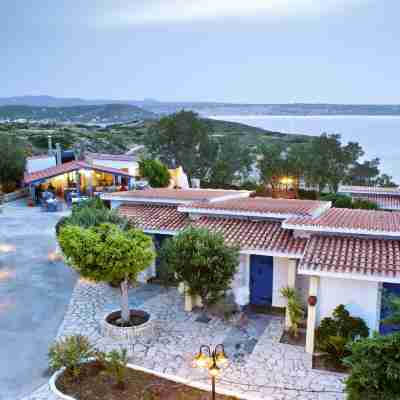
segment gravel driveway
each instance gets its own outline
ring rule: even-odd
[[[31,392],[47,380],[47,351],[56,334],[69,302],[77,276],[61,261],[51,261],[48,255],[56,249],[54,226],[63,213],[44,213],[38,208],[28,208],[23,200],[4,205],[0,217],[0,400],[16,400]]]

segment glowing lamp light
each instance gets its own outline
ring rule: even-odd
[[[210,376],[215,378],[216,377],[218,376],[220,372],[220,368],[218,366],[214,364],[215,365],[213,365],[209,368],[209,372]]]
[[[218,365],[225,366],[228,364],[228,358],[227,358],[225,353],[223,349],[222,350],[216,353],[216,362]]]
[[[211,361],[209,356],[203,353],[204,352],[199,352],[194,359],[194,366],[196,367],[203,368],[207,368],[210,364]]]

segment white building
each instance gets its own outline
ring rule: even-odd
[[[43,155],[28,157],[26,161],[26,171],[28,174],[39,171],[44,170],[51,167],[55,167],[56,165],[56,157],[53,155],[49,155],[45,154],[47,155]]]
[[[400,213],[332,208],[329,202],[305,200],[287,200],[264,198],[249,198],[249,192],[194,189],[185,190],[152,189],[142,191],[104,194],[103,198],[111,201],[112,208],[118,208],[120,213],[130,218],[147,233],[153,235],[157,248],[165,238],[177,233],[189,225],[223,233],[227,243],[234,243],[240,246],[241,252],[239,270],[231,287],[239,305],[249,304],[285,307],[285,300],[280,294],[280,288],[287,286],[296,287],[303,295],[303,299],[307,305],[307,352],[314,352],[314,331],[323,317],[330,316],[334,308],[343,303],[353,316],[363,317],[371,332],[380,330],[382,288],[400,294]],[[157,274],[158,265],[153,265],[141,279],[146,279]]]

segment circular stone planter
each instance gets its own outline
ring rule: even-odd
[[[144,321],[137,325],[126,327],[122,327],[114,324],[111,322],[119,318],[121,314],[121,310],[116,310],[106,314],[103,318],[101,322],[101,332],[104,337],[119,339],[131,339],[136,337],[140,335],[153,328],[154,322],[150,314],[144,311],[140,310],[130,310],[131,317],[138,319],[142,319]]]

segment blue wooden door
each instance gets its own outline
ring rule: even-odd
[[[390,307],[390,296],[396,296],[400,297],[400,284],[388,283],[383,283],[383,289],[381,305],[381,321],[391,316],[392,311]],[[391,325],[380,323],[380,333],[384,335],[400,331],[400,325]]]
[[[156,277],[160,277],[160,270],[161,260],[159,254],[163,244],[166,239],[172,237],[169,235],[155,234],[154,237],[154,242],[156,254],[156,258],[155,262],[156,268]]]
[[[272,305],[273,281],[273,257],[252,255],[250,261],[250,300],[251,304],[261,306]]]

